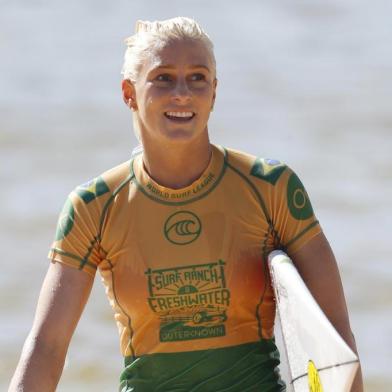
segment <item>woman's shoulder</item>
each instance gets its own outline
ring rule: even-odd
[[[131,171],[131,159],[105,171],[99,175],[77,186],[72,193],[77,195],[87,204],[98,198],[102,199],[102,196],[106,195],[109,197],[116,193],[131,180],[132,176]]]
[[[258,178],[266,181],[270,183],[274,183],[279,178],[282,173],[288,169],[288,166],[283,162],[274,158],[265,158],[245,152],[230,148],[225,148],[227,165],[233,169],[238,171],[250,178]]]
[[[130,159],[102,173],[100,177],[105,181],[110,189],[114,191],[125,183],[129,182],[132,178],[133,174],[132,167],[132,163],[133,159]]]

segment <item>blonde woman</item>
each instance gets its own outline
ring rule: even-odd
[[[9,391],[54,391],[61,374],[69,342],[88,298],[96,271],[101,274],[119,328],[121,348],[125,363],[119,389],[124,392],[283,391],[285,387],[278,374],[279,354],[274,342],[273,328],[275,308],[266,262],[268,252],[277,248],[284,249],[293,259],[317,301],[351,348],[355,348],[336,262],[313,211],[305,190],[296,174],[284,164],[213,145],[209,141],[207,122],[215,101],[217,87],[216,68],[212,42],[195,21],[186,17],[157,22],[138,22],[135,35],[128,39],[123,72],[122,92],[125,103],[132,110],[134,125],[143,148],[135,157],[77,188],[70,194],[60,217],[56,234],[49,256],[52,261],[43,285],[34,322]],[[358,375],[353,391],[361,391],[361,379]]]

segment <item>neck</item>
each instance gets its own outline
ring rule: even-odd
[[[149,143],[143,139],[143,148],[144,146],[143,159],[144,167],[152,179],[162,186],[174,189],[178,189],[183,188],[191,184],[200,177],[207,167],[210,161],[212,151],[207,132],[204,132],[199,139],[186,142],[171,141],[156,143]]]

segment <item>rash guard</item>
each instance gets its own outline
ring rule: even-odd
[[[279,354],[274,342],[275,303],[267,265],[267,256],[273,249],[282,249],[292,255],[321,230],[304,187],[296,174],[287,165],[275,160],[263,159],[241,152],[213,145],[210,163],[199,179],[183,189],[170,189],[155,182],[144,169],[142,154],[108,171],[71,192],[60,216],[54,242],[48,258],[93,275],[99,270],[119,329],[121,349],[125,364],[120,381],[120,390],[124,392],[210,392],[280,391],[285,389],[278,372]]]

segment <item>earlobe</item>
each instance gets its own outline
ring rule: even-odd
[[[123,99],[125,103],[130,109],[134,111],[137,110],[137,106],[136,102],[135,91],[133,83],[129,80],[123,80],[122,83],[122,93]]]
[[[131,99],[130,97],[126,103],[129,108],[133,111],[136,111],[137,110],[137,106],[135,101],[133,97],[131,97]]]

